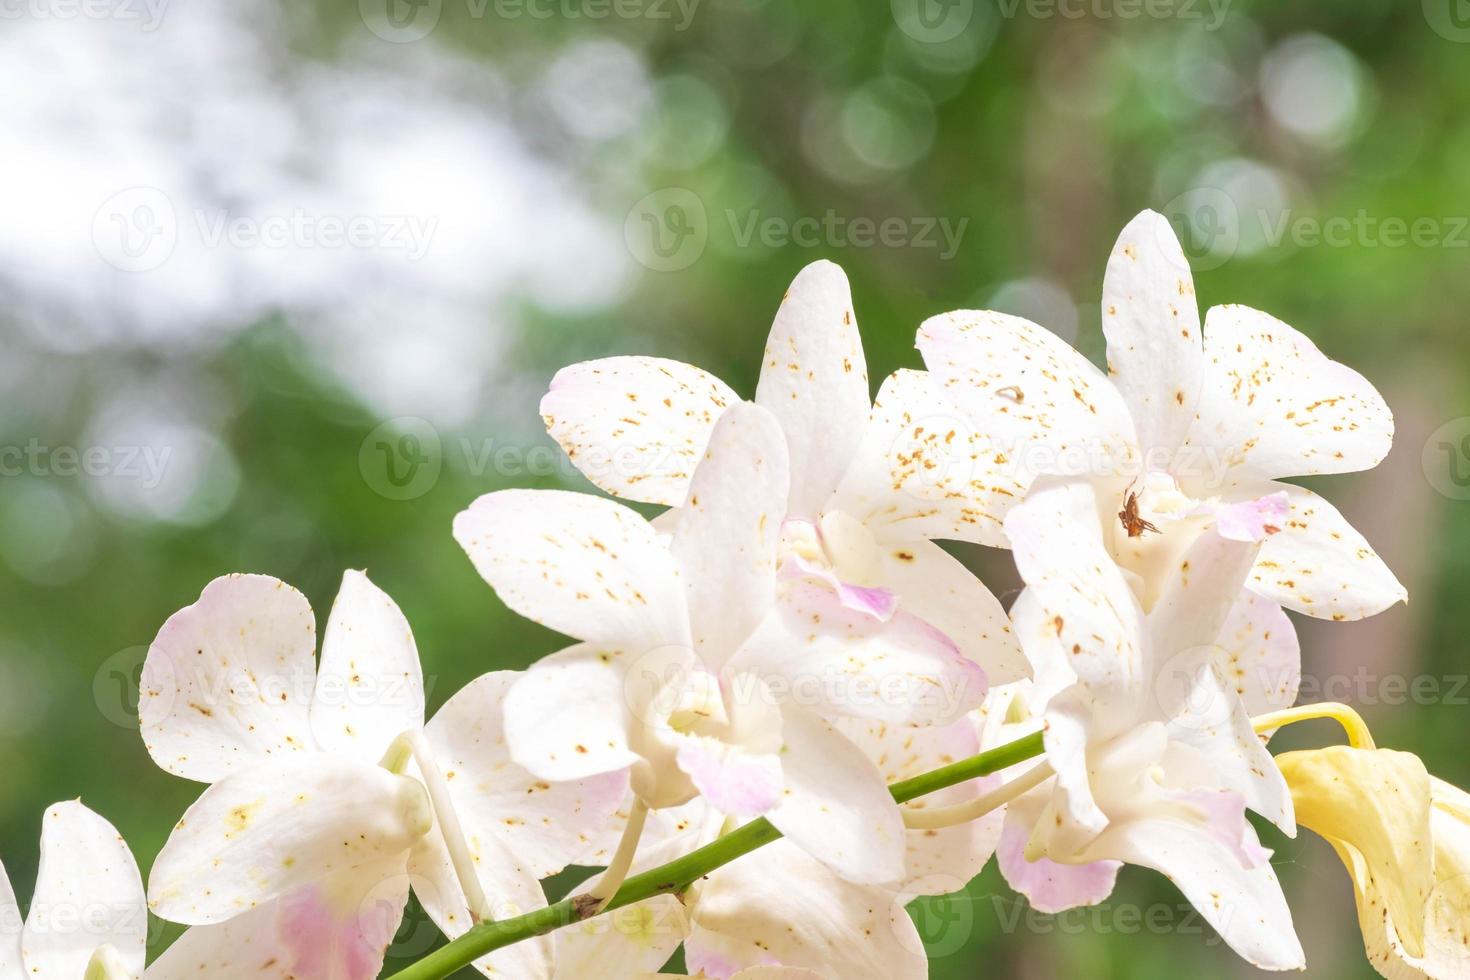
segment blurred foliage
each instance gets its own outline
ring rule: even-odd
[[[136,671],[161,622],[217,575],[240,569],[279,576],[305,591],[323,622],[344,568],[365,568],[408,614],[430,679],[430,710],[483,670],[523,667],[562,641],[505,611],[448,535],[451,517],[478,494],[506,485],[587,486],[562,465],[549,475],[496,474],[454,446],[549,446],[537,429],[534,398],[559,365],[614,352],[653,353],[698,363],[752,394],[765,332],[787,281],[819,256],[839,261],[851,277],[873,381],[916,360],[912,332],[927,315],[1007,299],[1100,358],[1097,304],[1104,261],[1117,230],[1141,207],[1165,208],[1214,172],[1249,225],[1261,208],[1289,208],[1292,217],[1434,218],[1447,240],[1432,246],[1270,244],[1225,257],[1196,252],[1201,307],[1232,300],[1272,311],[1371,377],[1401,411],[1401,440],[1385,469],[1404,478],[1352,477],[1320,482],[1406,576],[1414,603],[1388,612],[1352,647],[1352,626],[1302,629],[1310,663],[1341,668],[1370,644],[1377,669],[1452,679],[1470,670],[1458,624],[1470,562],[1470,506],[1432,492],[1418,458],[1425,432],[1467,413],[1470,232],[1448,241],[1470,207],[1470,47],[1433,31],[1418,3],[1280,4],[1234,0],[1212,30],[1208,5],[1177,0],[1177,17],[1120,19],[1112,2],[1062,5],[1086,17],[1027,16],[1037,5],[975,0],[972,21],[953,41],[926,44],[902,32],[888,3],[703,0],[684,31],[664,21],[471,17],[465,3],[447,0],[434,43],[497,69],[516,93],[507,110],[532,147],[574,176],[616,229],[636,200],[663,187],[691,189],[709,214],[709,246],[687,269],[644,272],[614,306],[573,316],[522,305],[487,417],[443,436],[443,473],[427,494],[401,502],[376,493],[358,458],[365,437],[381,422],[306,355],[286,321],[265,320],[208,354],[128,349],[31,359],[36,381],[62,393],[43,413],[15,404],[0,424],[5,443],[78,444],[90,410],[111,387],[180,372],[230,406],[218,432],[240,474],[228,508],[200,527],[149,522],[108,512],[72,481],[60,487],[86,540],[81,560],[56,575],[34,573],[18,482],[58,478],[6,477],[0,487],[0,585],[8,613],[0,623],[0,853],[23,895],[33,875],[39,814],[52,801],[79,796],[118,824],[145,868],[198,788],[156,770],[135,731]],[[934,952],[933,977],[1250,975],[1159,876],[1133,868],[1099,915],[1038,916],[1008,892],[992,866],[964,895],[923,901],[914,910]],[[636,128],[591,145],[547,124],[536,85],[547,60],[592,38],[622,44],[645,60],[653,93]],[[1326,846],[1265,831],[1299,917],[1314,976],[1366,976],[1345,877]],[[959,251],[909,246],[740,246],[731,227],[755,214],[789,218],[839,216],[965,221]],[[1421,752],[1440,775],[1470,784],[1463,742],[1470,706],[1442,703],[1365,709],[1390,743]],[[297,10],[292,58],[328,60],[365,39],[351,4]],[[1285,45],[1303,36],[1330,41],[1348,75],[1267,70]],[[1328,112],[1346,84],[1354,92],[1345,122],[1319,140],[1283,125],[1281,102]],[[1003,555],[960,550],[1001,594],[1016,586]],[[394,955],[411,958],[433,939],[417,914],[407,921]],[[1160,909],[1157,927],[1128,928],[1129,909]],[[1001,288],[1042,276],[1048,291]]]

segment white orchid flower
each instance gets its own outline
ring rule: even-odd
[[[881,625],[902,609],[944,633],[997,684],[1024,676],[1025,666],[999,602],[974,575],[930,539],[972,540],[987,517],[930,471],[927,458],[942,449],[943,432],[924,420],[953,419],[957,411],[923,372],[901,370],[886,380],[871,404],[864,355],[847,278],[838,265],[821,260],[805,267],[791,284],[771,327],[754,401],[775,416],[789,452],[790,493],[783,509],[768,516],[781,530],[778,562],[782,580],[821,584],[804,592],[803,605],[814,615],[844,616],[854,612]],[[587,478],[607,492],[634,501],[680,507],[690,501],[690,487],[721,414],[741,399],[725,382],[696,367],[667,359],[624,356],[575,364],[558,372],[540,406],[549,431]]]
[[[1281,657],[1261,630],[1239,630],[1242,603],[1256,607],[1239,592],[1259,544],[1229,540],[1213,530],[1201,536],[1181,562],[1153,611],[1146,616],[1120,569],[1112,563],[1095,520],[1096,500],[1088,484],[1047,480],[1006,521],[1019,569],[1028,586],[1014,611],[1018,633],[1036,669],[1036,706],[1044,722],[1047,762],[1018,777],[1038,787],[1009,805],[999,852],[1002,873],[1040,910],[1057,911],[1106,899],[1121,863],[1144,865],[1166,873],[1235,951],[1265,969],[1299,969],[1304,959],[1278,882],[1244,812],[1252,808],[1292,834],[1295,830],[1290,795],[1268,752],[1254,733],[1246,703],[1281,706],[1296,696],[1288,653],[1280,689],[1236,692],[1226,685],[1269,676],[1269,671],[1230,672],[1241,660]]]
[[[1063,474],[1092,480],[1110,554],[1134,575],[1145,609],[1152,608],[1180,557],[1207,527],[1233,540],[1264,542],[1247,584],[1259,596],[1312,616],[1341,620],[1370,616],[1407,597],[1403,588],[1358,532],[1324,499],[1279,478],[1349,472],[1373,467],[1389,452],[1393,433],[1392,415],[1380,395],[1360,374],[1324,356],[1306,336],[1267,314],[1242,306],[1214,306],[1201,329],[1189,265],[1167,220],[1146,210],[1123,229],[1107,266],[1102,303],[1110,379],[1055,335],[1022,319],[993,312],[959,311],[928,319],[919,330],[918,346],[930,371],[982,434],[944,463],[967,472],[952,487],[996,517],[1017,499],[992,490],[1023,491],[1038,474]]]
[[[143,974],[148,926],[146,902],[139,870],[126,843],[110,823],[76,800],[53,805],[46,811],[41,833],[39,870],[30,908],[24,920],[4,868],[0,864],[0,980],[134,980]]]
[[[933,628],[902,611],[883,624],[858,611],[805,604],[812,586],[797,591],[787,606],[776,603],[776,557],[787,484],[784,436],[769,411],[742,402],[721,416],[667,544],[648,521],[617,503],[590,495],[553,491],[502,491],[484,496],[455,520],[455,534],[482,575],[513,610],[584,642],[534,664],[506,699],[506,733],[513,759],[546,780],[570,780],[629,769],[640,805],[654,809],[679,806],[700,793],[724,813],[738,817],[765,815],[789,837],[849,879],[872,882],[895,881],[902,873],[902,825],[879,771],[829,720],[845,714],[941,724],[961,715],[984,691],[979,669]],[[861,696],[870,683],[880,696]]]
[[[517,914],[545,904],[538,880],[579,857],[594,857],[627,786],[620,778],[551,786],[511,764],[499,731],[499,706],[514,675],[487,674],[463,690],[425,727],[423,676],[412,632],[398,607],[360,572],[348,572],[328,620],[319,670],[314,662],[315,622],[306,598],[283,582],[261,575],[233,575],[210,582],[197,602],[170,617],[149,651],[143,672],[140,717],[145,743],[156,762],[177,775],[211,784],[171,833],[150,874],[149,906],[163,918],[193,926],[150,970],[150,978],[231,976],[366,978],[377,976],[412,887],[429,914],[449,936],[464,932],[476,917]],[[522,944],[494,958],[505,969],[549,955],[549,942]]]

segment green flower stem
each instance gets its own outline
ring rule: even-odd
[[[480,922],[463,935],[392,976],[387,980],[439,980],[493,951],[533,937],[543,935],[579,921],[665,893],[680,893],[704,876],[742,856],[776,840],[783,835],[764,818],[747,823],[707,845],[659,867],[627,879],[606,906],[587,893],[571,897],[544,908],[502,922]],[[1037,732],[1002,746],[890,786],[895,801],[902,803],[980,777],[998,772],[1043,753],[1042,734]]]

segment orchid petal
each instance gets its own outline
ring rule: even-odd
[[[996,547],[1007,547],[1001,526],[1006,512],[1024,496],[1029,477],[1023,479],[1021,462],[1008,456],[1009,447],[975,424],[933,375],[923,371],[899,370],[884,381],[875,400],[864,438],[829,507],[850,513],[886,540],[908,543],[937,538],[963,540]]]
[[[1146,626],[1149,637],[1149,665],[1145,672],[1154,679],[1170,668],[1187,672],[1192,664],[1209,662],[1213,658],[1216,642],[1242,591],[1260,547],[1255,542],[1228,539],[1213,529],[1200,534],[1174,567],[1167,571],[1160,594],[1147,618]],[[1163,705],[1165,718],[1170,715],[1169,705]]]
[[[1207,312],[1204,341],[1205,367],[1196,418],[1188,442],[1222,452],[1233,475],[1262,479],[1358,471],[1374,467],[1389,453],[1394,429],[1391,411],[1375,388],[1355,371],[1324,356],[1308,337],[1268,314],[1242,306],[1216,306]]]
[[[677,755],[677,764],[711,806],[728,815],[748,818],[766,813],[781,800],[784,782],[780,758],[774,754],[754,753],[715,738],[683,736]]]
[[[898,882],[904,878],[905,832],[902,817],[878,769],[861,750],[821,717],[788,703],[782,709],[784,745],[780,759],[786,783],[782,802],[767,815],[770,822],[795,844],[849,881],[869,884]]]
[[[1300,823],[1341,849],[1348,847],[1363,860],[1363,870],[1396,930],[1397,936],[1412,957],[1423,954],[1425,909],[1434,890],[1436,878],[1434,840],[1431,823],[1432,783],[1423,763],[1411,753],[1332,746],[1325,749],[1282,753],[1276,760],[1291,788]]]
[[[955,311],[926,320],[918,330],[917,345],[929,370],[980,431],[1018,465],[1010,480],[1026,487],[1037,474],[1088,474],[1101,470],[1123,472],[1135,453],[1133,427],[1127,406],[1114,385],[1088,360],[1048,330],[1019,318],[989,311]]]
[[[1095,697],[1132,702],[1129,694],[1143,679],[1143,622],[1138,602],[1101,541],[1096,499],[1089,484],[1069,481],[1046,481],[1035,487],[1024,503],[1013,510],[1005,522],[1019,572],[1027,584],[1033,611],[1028,632],[1019,636],[1022,647],[1038,670],[1063,660]]]
[[[424,695],[422,669],[412,632],[399,607],[362,572],[347,571],[326,625],[310,716],[313,734],[323,750],[350,754],[363,761],[378,762],[398,734],[424,726]]]
[[[823,260],[807,265],[792,282],[777,313],[768,338],[755,401],[778,417],[790,448],[791,472],[790,512],[798,516],[815,517],[836,488],[857,450],[871,406],[865,360],[846,275],[836,264]]]
[[[1043,856],[1029,862],[1024,855],[1032,830],[1031,821],[1019,815],[1013,805],[1005,816],[997,853],[998,866],[1007,883],[1027,899],[1031,906],[1039,912],[1055,914],[1074,908],[1098,904],[1112,894],[1122,862],[1109,859],[1081,864],[1062,864]]]
[[[511,686],[504,699],[504,727],[508,749],[514,763],[540,778],[554,782],[574,781],[627,769],[641,758],[630,745],[630,730],[635,723],[630,702],[629,676],[620,659],[584,644],[574,646],[539,660]]]
[[[677,506],[685,501],[690,481],[720,414],[741,399],[723,381],[696,367],[663,358],[623,356],[572,364],[557,373],[539,407],[549,433],[563,448],[575,466],[594,484],[617,497],[649,503]]]
[[[618,839],[608,826],[627,793],[628,779],[624,770],[565,782],[546,782],[513,763],[506,740],[504,706],[507,694],[522,675],[513,671],[498,671],[481,676],[455,694],[426,726],[425,736],[444,775],[454,807],[465,830],[473,858],[483,863],[484,841],[497,841],[502,852],[513,854],[537,879],[551,876],[572,863],[588,865],[604,863]]]
[[[726,980],[758,966],[806,968],[832,978],[883,978],[887,980],[918,980],[929,975],[922,942],[901,901],[891,891],[853,884],[840,878],[789,843],[778,841],[714,872],[701,889],[693,914],[694,927],[685,947],[689,969],[719,980]]]
[[[278,909],[276,934],[291,977],[339,980],[371,980],[381,972],[387,948],[391,944],[402,919],[409,892],[406,852],[337,872],[327,878],[292,890],[273,903]]]
[[[109,822],[80,803],[74,801],[56,804],[46,811],[42,830],[38,879],[20,943],[26,976],[40,980],[75,980],[84,974],[95,950],[109,943],[134,977],[143,971],[148,925],[142,882],[136,862],[123,839]]]
[[[1151,868],[1166,874],[1228,945],[1253,965],[1266,970],[1304,969],[1305,959],[1277,878],[1244,815],[1242,801],[1233,793],[1195,794],[1188,798],[1202,802],[1213,797],[1208,809],[1194,809],[1199,817],[1164,816],[1142,813],[1133,819],[1120,820],[1099,838],[1094,847],[1095,854]]]
[[[690,923],[684,904],[674,895],[660,895],[559,930],[554,935],[556,954],[556,980],[585,980],[592,977],[626,977],[653,974],[670,958],[689,933]]]
[[[22,980],[23,972],[21,955],[23,918],[11,884],[2,862],[0,862],[0,980]]]
[[[293,964],[284,949],[280,927],[283,903],[278,899],[258,906],[222,922],[189,928],[147,967],[146,980],[245,980],[258,977],[264,980],[302,980],[293,971]]]
[[[1221,676],[1240,698],[1248,715],[1256,715],[1287,708],[1296,703],[1302,670],[1300,646],[1294,626],[1280,606],[1247,591],[1239,595],[1215,642],[1215,665]]]
[[[784,435],[774,415],[756,405],[742,402],[725,412],[711,437],[706,455],[695,472],[687,502],[681,509],[671,545],[685,583],[695,647],[709,669],[718,670],[761,621],[775,599],[777,549],[787,505],[790,474]]]
[[[1215,527],[1222,536],[1237,541],[1261,541],[1278,532],[1285,525],[1289,511],[1289,501],[1285,492],[1276,492],[1256,499],[1218,505],[1214,509]]]
[[[845,606],[834,591],[808,583],[793,585],[732,663],[732,667],[761,674],[774,686],[790,690],[814,711],[831,717],[850,716],[906,724],[948,724],[979,704],[986,690],[985,670],[961,654],[945,634],[914,616],[900,612],[885,624]]]
[[[1295,836],[1296,826],[1290,791],[1277,765],[1256,732],[1243,703],[1221,678],[1214,662],[1197,662],[1180,677],[1160,677],[1159,700],[1166,702],[1180,701],[1168,710],[1171,748],[1186,760],[1177,767],[1181,780],[1207,770],[1214,776],[1213,785],[1237,792],[1248,807],[1271,821],[1289,836]]]
[[[689,645],[687,609],[674,559],[647,522],[635,512],[612,501],[586,494],[548,490],[505,490],[484,495],[454,519],[454,534],[480,573],[512,610],[545,626],[612,651],[643,652],[670,644]]]
[[[192,925],[219,922],[345,869],[361,866],[408,850],[432,825],[432,811],[421,783],[362,762],[315,754],[288,761],[263,765],[231,775],[207,789],[179,821],[152,868],[148,891],[150,909],[167,920]]]
[[[140,681],[139,722],[148,751],[161,768],[185,778],[209,783],[270,758],[280,759],[313,747],[308,710],[315,679],[315,623],[310,605],[299,592],[277,579],[258,575],[232,575],[212,580],[195,603],[169,617],[148,651]]]
[[[881,578],[898,596],[901,609],[928,624],[952,640],[966,658],[980,665],[990,685],[999,686],[1029,676],[1030,670],[1003,606],[986,585],[964,564],[933,542],[919,540],[889,547],[883,552]]]
[[[1158,213],[1145,210],[1122,230],[1107,264],[1102,293],[1103,324],[1110,374],[1128,405],[1137,430],[1137,442],[1144,453],[1173,451],[1183,443],[1193,418],[1203,364],[1199,315],[1189,264],[1168,221]]]
[[[1275,483],[1288,497],[1291,506],[1283,528],[1264,542],[1248,583],[1253,592],[1293,610],[1322,619],[1355,620],[1374,615],[1401,601],[1407,601],[1407,591],[1365,540],[1328,501],[1306,489]]]

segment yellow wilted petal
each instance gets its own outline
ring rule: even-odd
[[[1426,906],[1424,924],[1424,951],[1422,957],[1410,957],[1404,948],[1378,894],[1358,888],[1359,916],[1369,960],[1376,970],[1389,980],[1456,980],[1470,975],[1470,795],[1431,776],[1433,803],[1430,827],[1434,837],[1435,889]],[[1339,847],[1345,862],[1351,864],[1357,855]]]
[[[1333,746],[1325,749],[1286,753],[1276,759],[1292,793],[1298,821],[1335,845],[1353,877],[1360,904],[1381,902],[1406,953],[1417,958],[1424,954],[1424,925],[1426,905],[1435,886],[1431,823],[1431,782],[1426,769],[1415,755],[1398,751]],[[1348,860],[1347,851],[1361,860]]]

